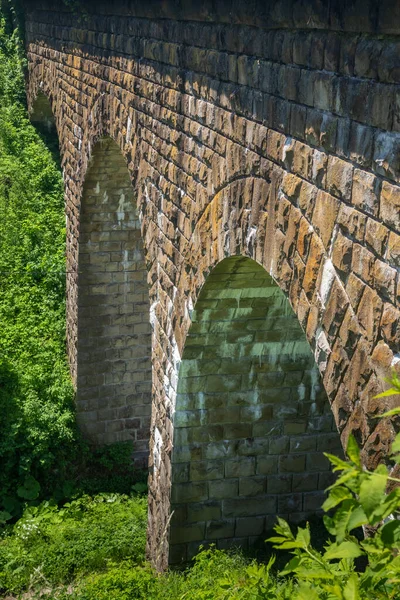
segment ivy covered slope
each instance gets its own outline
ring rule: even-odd
[[[23,64],[18,36],[12,31],[4,4],[0,11],[0,416],[0,516],[3,521],[11,515],[18,515],[23,502],[43,496],[56,480],[62,480],[62,471],[76,439],[76,432],[73,408],[73,392],[65,357],[65,258],[65,225],[63,205],[63,187],[60,169],[29,120],[25,103]]]

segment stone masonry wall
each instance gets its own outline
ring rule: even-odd
[[[283,0],[149,1],[83,2],[79,14],[48,0],[26,2],[26,35],[29,64],[28,101],[31,107],[40,90],[49,98],[58,132],[65,185],[67,225],[67,328],[71,370],[76,378],[79,286],[78,275],[80,209],[86,172],[97,140],[107,136],[115,140],[127,165],[139,215],[148,280],[152,334],[152,398],[148,552],[158,569],[167,565],[171,483],[171,456],[175,442],[173,424],[180,365],[193,307],[210,271],[227,256],[245,255],[264,267],[289,300],[312,349],[344,445],[351,430],[362,447],[363,463],[373,466],[388,452],[396,423],[371,418],[396,400],[374,401],[373,396],[385,385],[380,378],[399,366],[400,336],[400,187],[400,97],[399,76],[400,8],[395,0]]]
[[[113,140],[105,138],[95,146],[83,189],[79,236],[77,379],[77,402],[78,420],[84,432],[97,444],[133,440],[136,463],[140,466],[147,465],[151,407],[151,336],[148,287],[138,213],[128,170],[118,147]]]
[[[174,448],[172,454],[172,509],[170,561],[174,562],[191,559],[201,545],[215,543],[220,549],[234,545],[246,547],[264,539],[273,526],[277,514],[293,522],[304,521],[321,508],[325,490],[332,481],[329,463],[322,452],[341,453],[340,440],[329,403],[311,351],[297,318],[284,295],[265,270],[249,258],[233,257],[220,262],[208,277],[196,304],[181,363],[174,421]]]

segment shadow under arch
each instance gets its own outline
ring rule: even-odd
[[[56,123],[51,104],[49,99],[45,93],[39,90],[34,101],[32,103],[29,113],[31,123],[34,125],[40,136],[50,151],[54,159],[59,166],[61,163],[59,141]]]
[[[172,478],[170,548],[170,563],[190,559],[202,544],[216,543],[222,549],[236,544],[245,547],[263,539],[278,515],[297,523],[319,511],[332,476],[324,451],[341,453],[341,445],[331,409],[311,350],[294,312],[284,294],[264,268],[248,257],[234,256],[221,260],[208,276],[195,305],[180,368],[174,422],[174,446],[172,456]]]
[[[126,162],[117,144],[110,138],[103,138],[97,142],[92,152],[83,187],[80,217],[77,297],[78,312],[77,359],[77,400],[78,420],[84,431],[95,444],[133,440],[135,461],[138,466],[147,465],[151,404],[151,336],[149,294],[138,210]]]

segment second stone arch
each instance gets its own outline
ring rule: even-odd
[[[221,261],[207,278],[194,309],[181,363],[174,421],[174,445],[172,457],[172,476],[170,548],[170,563],[189,560],[201,545],[214,543],[220,548],[239,546],[246,548],[263,539],[279,515],[293,522],[302,522],[321,508],[325,489],[333,478],[324,452],[341,453],[340,439],[310,346],[286,297],[264,268],[246,256],[232,256]]]
[[[149,292],[138,208],[128,169],[119,147],[111,138],[106,137],[99,140],[93,149],[83,188],[80,216],[77,304],[78,308],[77,365],[77,418],[84,432],[92,442],[98,445],[130,440],[134,442],[134,455],[136,466],[147,467],[151,406],[152,371],[151,366],[151,334]]]

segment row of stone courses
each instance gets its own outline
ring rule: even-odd
[[[131,48],[135,38],[126,37],[127,46],[120,57],[109,58],[111,49],[87,45],[68,39],[61,43],[64,52],[73,53],[75,66],[77,58],[91,54],[105,68],[111,64],[120,72],[144,77],[139,71],[147,62],[159,72],[167,69],[172,71],[173,76],[170,85],[183,92],[188,72],[211,78],[216,85],[229,84],[238,97],[235,103],[240,105],[240,96],[244,94],[244,109],[248,111],[248,96],[251,90],[259,91],[271,101],[281,99],[300,104],[304,113],[307,107],[325,111],[339,117],[339,129],[343,128],[348,118],[360,123],[390,131],[400,131],[400,97],[396,59],[398,51],[397,45],[393,51],[391,76],[386,76],[390,83],[386,83],[382,74],[383,84],[376,81],[378,75],[371,66],[364,69],[371,74],[371,79],[349,76],[340,76],[332,72],[315,68],[310,69],[270,61],[247,55],[225,53],[158,41],[150,42],[141,38],[137,39],[138,48]],[[41,33],[45,40],[62,40],[63,33],[55,31],[53,35],[45,30]],[[383,58],[383,50],[379,54],[379,65],[384,65],[389,69],[388,62]],[[259,94],[252,103],[267,103]],[[314,50],[319,57],[319,48]],[[77,30],[71,28],[71,35]]]
[[[191,100],[195,95],[199,96],[200,89],[186,81],[186,86],[190,94],[178,94],[170,89],[142,78],[138,78],[132,75],[126,75],[123,80],[124,87],[135,90],[136,109],[146,111],[145,103],[140,101],[151,102],[158,113],[164,114],[166,125],[174,118],[179,120],[179,107],[189,119],[194,114],[200,123],[212,127],[215,123],[209,123],[209,116],[223,127],[222,134],[228,137],[236,137],[232,127],[231,110],[224,110],[223,98],[229,99],[229,103],[233,102],[236,114],[240,116],[244,114],[247,121],[255,120],[260,123],[264,121],[274,128],[285,132],[323,150],[335,153],[368,168],[372,168],[378,174],[397,180],[396,166],[400,144],[400,139],[395,133],[391,136],[377,129],[365,127],[355,122],[351,125],[347,119],[338,118],[327,112],[313,110],[261,92],[259,98],[255,99],[247,95],[252,91],[243,86],[246,93],[244,98],[230,85],[227,90],[219,90],[219,98],[212,90],[212,82],[207,79],[208,88],[201,87],[202,98],[209,98],[209,103],[201,99]],[[113,85],[118,84],[117,88],[113,87],[113,93],[120,97],[122,91],[117,93],[122,82],[118,71],[114,69],[108,74],[114,77]],[[245,103],[245,107],[235,105],[242,99]],[[77,97],[82,101],[77,86]],[[166,107],[172,112],[166,115]],[[186,104],[191,111],[187,114]],[[89,99],[85,104],[89,107]],[[212,109],[208,108],[212,101]],[[87,69],[91,71],[89,63]]]
[[[27,30],[30,34],[39,33],[55,40],[73,41],[80,44],[83,40],[86,48],[96,48],[102,58],[109,56],[110,51],[131,56],[137,56],[163,62],[170,58],[170,65],[187,69],[185,52],[197,51],[200,58],[212,68],[224,64],[228,55],[231,66],[229,73],[237,73],[241,66],[233,62],[236,54],[242,62],[261,60],[284,65],[291,65],[359,78],[373,79],[382,83],[398,83],[397,61],[398,45],[396,41],[365,34],[347,34],[338,36],[336,32],[297,30],[264,30],[261,35],[251,27],[189,22],[184,24],[172,21],[125,19],[114,18],[110,21],[92,15],[79,27],[75,16],[70,16],[69,26],[64,22],[62,26],[56,26],[57,16],[65,22],[65,18],[58,13],[49,15],[40,22],[28,24]],[[226,68],[219,71],[219,76],[226,76],[228,72]]]
[[[118,1],[113,6],[113,13],[111,17],[109,4],[103,0],[94,4],[93,0],[82,2],[83,18],[91,18],[93,22],[107,24],[108,30],[114,32],[129,27],[127,17],[137,17],[141,19],[154,19],[155,14],[160,19],[171,19],[177,21],[193,21],[200,25],[207,21],[222,23],[255,26],[268,29],[316,29],[351,32],[359,32],[383,34],[397,34],[400,27],[400,9],[396,0],[354,0],[350,1],[332,0],[328,5],[322,0],[271,0],[267,2],[260,0],[252,0],[245,3],[241,0],[205,0],[199,1],[187,0],[183,3],[155,1],[144,4],[139,0],[128,2]],[[46,22],[51,19],[56,23],[69,24],[76,14],[63,8],[55,13],[53,2],[36,0],[34,7],[26,2],[26,9],[30,16],[30,21]],[[93,18],[90,13],[96,12],[97,17]]]

